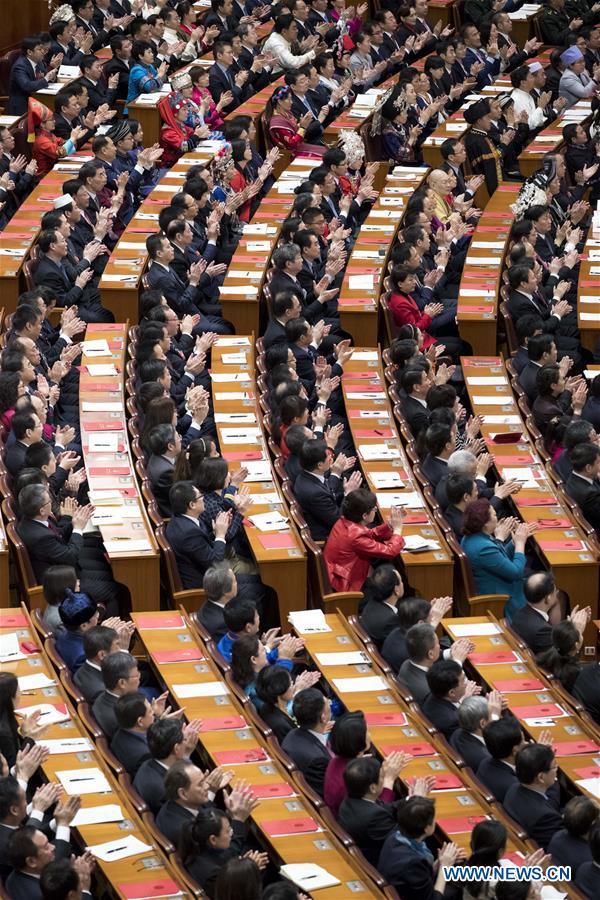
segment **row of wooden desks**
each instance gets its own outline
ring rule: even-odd
[[[160,602],[159,552],[151,525],[148,519],[136,478],[129,443],[124,398],[124,383],[126,359],[127,324],[88,325],[83,349],[79,396],[81,437],[90,498],[96,509],[92,522],[100,531],[110,562],[115,580],[126,585],[131,593],[132,609],[159,609]]]
[[[560,500],[529,435],[510,387],[510,380],[500,357],[463,357],[461,361],[465,377],[465,382],[474,415],[481,415],[484,419],[481,434],[486,443],[486,449],[494,458],[494,464],[503,481],[515,478],[523,483],[521,490],[510,497],[521,520],[537,524],[538,528],[532,539],[556,577],[557,585],[568,593],[572,605],[591,606],[593,618],[597,617],[598,603],[598,554],[574,520],[570,508]],[[584,636],[587,652],[596,653],[596,637],[593,627],[589,625]],[[514,443],[496,442],[495,435],[514,434]]]
[[[324,900],[346,900],[356,892],[365,897],[380,898],[381,894],[362,870],[357,859],[351,857],[320,818],[317,811],[304,797],[286,769],[277,758],[274,746],[267,743],[257,728],[252,725],[247,713],[209,656],[183,611],[148,615],[136,613],[133,617],[151,663],[175,700],[175,707],[184,707],[186,720],[201,719],[200,748],[207,764],[218,765],[234,771],[233,786],[240,781],[250,782],[253,792],[262,801],[252,814],[252,821],[276,858],[283,863],[316,862],[337,878],[340,884],[319,891],[318,896]],[[281,825],[289,821],[289,829]]]
[[[120,788],[113,773],[106,766],[80,722],[42,647],[27,611],[25,607],[0,610],[0,643],[4,656],[0,655],[2,671],[15,673],[20,683],[19,709],[43,708],[48,727],[38,742],[52,748],[42,767],[45,778],[53,783],[72,784],[67,793],[81,795],[82,809],[78,816],[83,821],[88,817],[89,824],[75,824],[72,828],[77,834],[80,845],[90,848],[109,843],[116,847],[139,841],[137,853],[122,857],[122,850],[103,857],[95,854],[100,882],[98,896],[108,887],[113,897],[134,900],[156,896],[161,885],[166,895],[185,898],[190,896],[174,876],[167,860],[159,848],[154,845],[127,796]],[[91,790],[86,790],[86,782],[93,778]]]

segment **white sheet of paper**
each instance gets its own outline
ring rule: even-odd
[[[353,251],[353,259],[381,260],[381,257],[378,251],[366,251]],[[356,358],[354,353],[352,358]]]
[[[471,247],[475,248],[484,249],[498,249],[502,250],[504,247],[504,242],[497,242],[479,241],[471,243]]]
[[[370,351],[372,350],[363,351],[357,350],[353,352],[352,357],[353,360],[368,361],[378,361],[378,355],[377,351]]]
[[[260,444],[262,432],[260,428],[227,428],[225,427],[221,429],[220,436],[223,443],[227,444],[254,443]]]
[[[491,415],[485,414],[484,419],[485,424],[495,424],[518,425],[522,424],[519,415]]]
[[[459,297],[463,296],[468,297],[495,297],[495,291],[492,289],[482,288],[476,289],[468,288],[470,289],[461,288],[459,292]]]
[[[483,376],[479,377],[467,377],[467,382],[469,385],[478,386],[508,385],[506,378],[499,376]]]
[[[104,793],[111,792],[111,787],[103,772],[97,767],[90,768],[81,768],[70,770],[57,771],[56,776],[69,796],[74,795],[92,793]]]
[[[385,392],[371,392],[369,393],[358,390],[347,389],[346,392],[350,400],[359,400],[357,399],[367,400],[371,399],[375,400],[384,399],[386,395],[385,396]]]
[[[71,827],[76,827],[85,825],[106,823],[123,821],[125,817],[121,808],[118,804],[107,804],[107,805],[91,807],[82,807],[77,813],[71,823]]]
[[[501,254],[497,255],[499,256],[483,257],[469,256],[468,260],[468,264],[477,266],[494,265],[498,263],[501,258]]]
[[[598,321],[598,312],[589,313],[583,312],[579,312],[579,318],[584,321]]]
[[[94,356],[99,355],[106,356],[110,356],[111,352],[108,343],[106,339],[99,339],[97,340],[91,340],[82,342],[81,346],[82,352],[84,356]]]
[[[243,391],[238,392],[236,391],[230,392],[226,391],[224,392],[220,391],[215,393],[215,398],[222,401],[231,400],[246,400],[251,399],[248,393]]]
[[[374,274],[369,274],[367,275],[350,275],[348,280],[350,289],[365,289],[369,290],[373,289],[374,283]]]
[[[364,419],[371,419],[375,418],[389,421],[389,415],[386,409],[380,410],[359,410],[359,415],[355,418]],[[353,359],[355,356],[353,353]]]
[[[3,663],[15,661],[26,658],[27,654],[24,654],[20,649],[19,638],[16,633],[4,633],[0,640],[0,663]]]
[[[245,480],[247,482],[272,482],[272,472],[269,462],[265,460],[249,460],[244,462],[244,467],[247,469],[248,473]]]
[[[379,506],[384,509],[389,509],[394,506],[406,506],[405,497],[412,496],[413,492],[376,491],[376,495],[377,501]]]
[[[424,501],[420,494],[416,492],[402,492],[394,495],[394,503],[390,505],[398,505],[404,508],[416,508],[414,509],[424,508]],[[381,496],[385,497],[387,495],[384,494]],[[379,504],[385,508],[382,503]]]
[[[222,696],[228,694],[229,690],[226,684],[221,681],[209,681],[211,682],[183,684],[173,684],[172,689],[175,694],[181,698],[205,697]]]
[[[94,377],[115,376],[119,374],[117,368],[112,364],[87,364],[86,367],[90,376]]]
[[[327,624],[323,610],[314,609],[312,610],[305,610],[293,611],[288,614],[288,620],[298,634],[322,633],[331,632],[331,627]]]
[[[39,743],[48,749],[51,755],[66,754],[84,752],[89,752],[93,750],[93,744],[86,738],[77,738],[54,739],[50,739],[40,738]]]
[[[102,281],[112,283],[116,283],[123,282],[132,284],[137,282],[139,275],[135,274],[122,274],[102,274]]]
[[[502,395],[501,394],[488,396],[487,395],[475,396],[473,398],[473,404],[477,405],[500,406],[514,403],[512,395]]]
[[[234,296],[241,297],[239,296],[258,295],[258,287],[255,285],[240,285],[236,286],[223,286],[219,287],[219,294],[225,296]]]
[[[139,242],[121,241],[118,245],[119,248],[129,249],[146,250],[146,246],[145,242]]]
[[[125,552],[134,553],[152,550],[151,544],[146,539],[132,540],[126,539],[128,540],[117,539],[119,540],[104,540],[104,546],[108,554]]]
[[[145,843],[133,835],[127,835],[129,836],[101,844],[90,846],[86,848],[97,858],[107,862],[115,862],[133,856],[148,852],[153,850],[152,846]]]
[[[401,455],[400,448],[383,444],[365,444],[358,446],[359,453],[365,461],[370,461],[386,459],[398,459]]]
[[[119,444],[120,432],[94,432],[89,435],[89,452],[117,452]]]
[[[385,680],[380,676],[368,676],[364,677],[333,679],[336,690],[342,693],[358,693],[380,691],[388,691],[389,689]]]
[[[370,664],[370,659],[367,654],[361,651],[349,651],[345,652],[320,653],[316,654],[319,665],[326,666],[366,664]]]
[[[237,337],[219,336],[215,342],[215,346],[219,348],[226,346],[234,346],[238,347],[243,346],[250,346],[250,341],[248,337]]]
[[[222,355],[221,359],[223,364],[230,365],[245,364],[247,360],[246,353],[228,353]]]
[[[383,471],[381,472],[369,472],[369,475],[376,488],[386,489],[384,488],[404,488],[404,483],[397,472],[387,472]],[[387,495],[380,495],[383,497]]]
[[[230,374],[224,373],[219,373],[211,372],[210,375],[212,382],[219,384],[235,382],[236,383],[251,383],[251,377],[250,373],[231,372]]]
[[[220,424],[226,423],[233,424],[253,424],[256,420],[256,415],[252,413],[215,413],[214,416],[215,423]]]
[[[30,715],[39,710],[41,714],[38,720],[38,724],[43,725],[48,725],[66,721],[70,719],[69,713],[63,713],[52,704],[47,704],[41,703],[35,705],[21,708],[15,711],[24,717]]]
[[[19,691],[24,691],[42,689],[56,684],[56,680],[48,678],[45,673],[41,672],[30,675],[20,676],[18,678]]]
[[[271,512],[249,515],[248,518],[261,532],[278,532],[288,530],[289,527],[287,518],[276,511]]]
[[[97,402],[93,401],[82,401],[82,412],[120,412],[124,410],[122,404],[116,401]]]
[[[494,623],[488,623],[458,624],[449,623],[449,628],[453,634],[457,637],[484,636],[501,633],[501,629]]]
[[[303,891],[304,890],[312,892],[316,890],[334,886],[341,883],[336,877],[320,866],[310,863],[298,863],[296,864],[288,864],[281,866],[280,873]]]
[[[600,303],[600,295],[584,295],[579,297],[579,303],[590,304],[595,304]]]
[[[421,535],[416,534],[414,535],[405,535],[403,552],[413,552],[433,550],[440,550],[440,545],[438,541],[422,537]]]
[[[271,248],[271,241],[248,241],[247,248],[251,251],[269,251]]]
[[[585,379],[592,380],[599,375],[600,375],[600,371],[598,370],[595,371],[593,370],[586,369],[584,372]]]
[[[259,493],[252,493],[251,496],[253,503],[257,505],[264,504],[282,504],[282,501],[276,491],[271,492]]]

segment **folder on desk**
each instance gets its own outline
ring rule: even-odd
[[[297,863],[295,864],[288,864],[281,866],[280,873],[303,891],[310,892],[329,887],[342,884],[337,878],[322,867],[312,863]]]
[[[587,739],[581,739],[583,740],[556,742],[553,742],[552,747],[557,757],[564,756],[592,753],[597,754],[600,750],[600,746],[595,741]]]
[[[575,769],[575,773],[582,779],[596,778],[600,778],[600,766],[595,765],[592,766]]]
[[[469,654],[467,658],[474,666],[491,664],[506,663],[522,662],[521,657],[515,652],[511,650],[497,650],[493,651],[477,652]]]
[[[544,690],[544,685],[538,678],[513,679],[494,681],[493,685],[494,689],[504,693],[518,692],[539,691]]]
[[[394,752],[401,752],[410,754],[412,756],[420,756],[437,755],[437,752],[429,742],[425,741],[411,743],[399,743],[388,745],[383,745],[379,748],[382,753],[387,756]]]
[[[23,613],[16,611],[13,613],[7,613],[0,615],[0,628],[24,628],[28,627],[28,623],[27,619]]]
[[[394,726],[399,727],[406,726],[407,722],[406,714],[401,712],[395,713],[365,712],[364,714],[367,724],[371,726],[380,726],[389,727]]]
[[[315,832],[320,830],[319,824],[310,816],[285,819],[277,819],[262,821],[261,826],[262,830],[272,837]]]
[[[181,629],[185,628],[185,624],[182,616],[176,613],[171,613],[167,614],[145,614],[136,616],[135,623],[138,630],[144,629],[148,630]]]
[[[225,730],[245,729],[249,726],[243,716],[226,716],[224,717],[217,717],[203,718],[201,723],[200,732],[207,732]]]
[[[448,835],[458,834],[471,832],[475,825],[487,818],[485,815],[479,815],[477,816],[456,817],[446,818],[437,818],[437,825]]]
[[[262,534],[257,535],[259,541],[265,550],[288,549],[296,549],[297,547],[296,542],[291,532],[284,533]]]
[[[258,747],[242,750],[230,750],[216,751],[212,754],[219,765],[230,765],[268,761],[269,757],[263,748]]]
[[[554,506],[558,504],[557,498],[552,495],[544,495],[546,496],[523,498],[519,498],[518,503],[519,506],[527,507],[548,506]]]
[[[589,549],[586,543],[580,540],[539,540],[538,543],[541,549],[550,552],[585,552]]]
[[[156,651],[152,654],[158,664],[164,664],[193,661],[204,659],[202,652],[198,646],[193,645],[189,647],[183,647],[173,650],[166,650]]]
[[[137,882],[121,883],[117,885],[118,890],[123,894],[125,900],[161,900],[161,898],[175,898],[182,897],[183,893],[175,881],[167,878],[158,880],[146,880]]]
[[[552,718],[564,717],[568,714],[557,704],[538,704],[529,706],[517,707],[511,707],[511,710],[517,718],[523,719],[549,717]]]
[[[268,783],[254,784],[251,785],[251,790],[254,796],[258,799],[270,799],[280,797],[292,797],[297,795],[293,788],[287,782],[266,782]]]

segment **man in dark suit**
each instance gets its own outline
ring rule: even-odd
[[[406,641],[406,636],[409,629],[416,624],[428,622],[430,615],[434,621],[435,613],[430,602],[420,597],[409,597],[404,599],[397,606],[396,625],[385,639],[380,651],[383,657],[392,667],[394,672],[398,673],[402,665],[408,658],[408,651]]]
[[[155,720],[154,712],[150,703],[145,695],[140,691],[129,691],[118,698],[115,707],[115,714],[118,727],[112,738],[110,745],[111,750],[124,767],[126,771],[133,780],[141,764],[152,757],[148,746],[147,732]]]
[[[589,837],[589,843],[591,854],[591,860],[582,864],[577,871],[575,878],[574,885],[583,895],[589,898],[593,898],[598,897],[600,890],[600,825],[596,824],[591,830]]]
[[[307,294],[305,288],[301,285],[298,277],[303,267],[303,258],[299,247],[294,244],[288,244],[276,249],[272,258],[274,269],[270,285],[271,294],[274,298],[281,292],[294,294],[300,302],[302,309],[302,316],[308,321],[313,323],[323,319],[325,312],[325,304],[337,294],[337,289],[329,289],[324,282],[319,282],[317,289],[313,289],[313,295],[312,300]]]
[[[8,114],[19,116],[27,113],[29,97],[38,91],[48,87],[49,83],[56,81],[58,66],[44,73],[43,61],[44,53],[43,45],[38,36],[25,37],[21,43],[21,55],[15,62],[10,71]]]
[[[600,813],[598,806],[594,800],[586,796],[577,796],[570,799],[564,807],[563,815],[565,827],[556,833],[551,840],[548,849],[555,865],[571,866],[572,877],[576,876],[579,868],[583,863],[590,862],[592,858],[589,841],[591,829],[597,826]]]
[[[183,827],[194,819],[200,808],[212,806],[209,802],[209,785],[206,773],[201,770],[187,759],[181,759],[172,764],[166,774],[164,784],[164,794],[165,800],[156,817],[156,823],[161,832],[177,847]]]
[[[161,515],[168,518],[172,515],[169,499],[169,491],[173,483],[173,475],[176,460],[181,450],[181,437],[176,429],[169,424],[155,426],[149,433],[148,441],[151,452],[146,468],[152,491],[156,499]]]
[[[313,541],[325,541],[340,515],[341,502],[345,494],[361,486],[362,477],[358,471],[342,482],[342,474],[347,464],[347,457],[343,454],[339,454],[333,463],[327,446],[324,440],[307,440],[301,449],[299,456],[301,471],[294,483],[294,494],[307,522]]]
[[[252,92],[251,87],[247,85],[249,75],[247,71],[241,70],[236,73],[233,67],[234,65],[233,48],[229,42],[219,40],[214,44],[213,51],[215,62],[209,69],[209,90],[216,104],[223,94],[233,94],[233,100],[222,109],[225,114],[231,112],[245,100]],[[206,22],[207,28],[209,24],[208,16]],[[231,0],[224,0],[224,2],[231,2]]]
[[[526,834],[546,850],[554,834],[563,827],[563,818],[560,806],[560,791],[556,780],[558,767],[554,753],[550,746],[537,743],[527,745],[517,753],[515,766],[518,782],[508,789],[503,802],[504,809],[513,819],[525,829]]]
[[[430,692],[427,677],[427,673],[431,667],[440,657],[440,643],[434,628],[429,624],[425,622],[411,626],[406,633],[406,644],[407,658],[400,667],[398,673],[398,680],[409,689],[416,703],[422,705]]]
[[[293,701],[293,711],[298,727],[287,734],[282,743],[282,749],[294,762],[309,784],[319,795],[323,797],[325,772],[332,755],[327,745],[327,736],[330,720],[330,702],[317,688],[309,688],[298,692]]]
[[[108,43],[109,37],[109,30],[104,27],[98,28],[93,17],[95,7],[92,0],[73,0],[73,6],[77,28],[81,28],[87,33],[91,34],[93,39],[90,51],[95,52],[101,49]]]
[[[25,466],[25,458],[29,447],[35,445],[42,440],[43,426],[37,414],[29,410],[24,410],[15,413],[11,421],[11,427],[15,440],[7,446],[5,452],[4,463],[12,478],[16,478]],[[35,389],[35,380],[33,384]]]
[[[241,14],[240,9],[234,10],[233,0],[211,0],[211,6],[212,10],[206,17],[203,24],[208,28],[213,25],[219,27],[221,33],[234,34]]]
[[[118,72],[113,72],[105,84],[103,80],[103,64],[96,56],[91,55],[84,57],[80,64],[83,75],[80,82],[87,88],[89,101],[86,109],[96,110],[105,103],[110,108],[114,108],[117,95],[119,76]]]
[[[435,488],[447,473],[449,456],[454,452],[456,444],[456,437],[449,425],[436,422],[428,427],[425,436],[425,445],[427,453],[422,465],[422,470],[428,479],[431,485]]]
[[[165,778],[168,770],[176,761],[189,757],[197,744],[200,721],[195,720],[184,727],[178,719],[162,718],[153,723],[147,730],[148,747],[151,757],[141,764],[133,781],[133,786],[147,804],[155,816],[165,800]]]
[[[296,293],[286,290],[272,292],[273,297],[271,306],[272,310],[272,318],[269,319],[263,338],[265,349],[275,343],[286,342],[286,335],[285,328],[287,321],[294,318],[298,318],[301,314],[302,308],[301,303]]]
[[[299,122],[308,113],[312,117],[306,127],[305,134],[306,141],[315,144],[323,144],[323,122],[331,107],[327,106],[322,110],[316,108],[308,94],[309,82],[307,71],[303,69],[292,69],[285,74],[285,83],[292,88],[292,113]]]
[[[363,605],[359,610],[360,623],[379,649],[383,646],[384,641],[393,630],[398,627],[398,608],[404,594],[404,585],[402,579],[396,569],[391,564],[383,564],[376,567],[369,580],[369,586],[363,601]]]
[[[99,291],[90,284],[94,276],[93,268],[89,267],[78,273],[67,260],[68,248],[67,241],[59,231],[46,230],[41,233],[38,242],[41,254],[33,276],[36,284],[51,289],[61,306],[77,305],[79,318],[86,322],[114,322],[114,316],[101,305]]]
[[[526,580],[524,586],[524,591],[527,602],[525,606],[519,609],[512,619],[511,626],[526,643],[534,656],[552,647],[552,626],[550,622],[550,614],[558,602],[557,589],[552,572],[541,572],[529,576]],[[584,626],[588,620],[584,615]]]
[[[42,485],[27,485],[19,494],[19,504],[21,515],[17,530],[28,552],[37,583],[42,584],[44,574],[50,565],[68,565],[78,569],[80,553],[83,545],[83,530],[93,513],[93,508],[89,506],[78,508],[72,518],[72,530],[69,536],[58,529],[51,515],[51,502],[48,489]]]
[[[64,804],[57,806],[54,816],[57,824],[57,837],[54,843],[50,842],[46,834],[37,827],[28,825],[14,830],[8,843],[8,860],[13,870],[6,880],[6,891],[11,900],[42,900],[39,878],[46,865],[56,859],[70,859],[71,849],[69,824],[82,804],[79,797],[72,796]]]
[[[415,439],[419,436],[420,433],[428,428],[431,414],[426,402],[426,398],[431,385],[428,373],[420,367],[412,367],[409,364],[401,374],[401,385],[405,394],[400,403],[402,415],[406,420]]]
[[[230,522],[230,515],[224,512],[217,517],[214,532],[210,531],[202,519],[204,504],[201,492],[190,482],[178,482],[172,486],[169,496],[173,515],[166,529],[166,536],[174,551],[180,576],[185,589],[195,588],[199,587],[207,569],[216,562],[221,562],[225,558],[226,543],[225,539]]]
[[[600,448],[591,443],[582,443],[573,448],[570,455],[573,471],[565,486],[566,492],[578,505],[583,515],[596,531],[600,533]]]
[[[510,315],[515,322],[524,315],[535,314],[542,320],[544,333],[555,335],[557,346],[561,353],[579,350],[578,329],[562,319],[572,310],[570,304],[563,299],[565,290],[557,285],[551,305],[538,288],[538,281],[530,265],[520,264],[509,268],[509,284],[510,290],[508,304]]]
[[[470,696],[476,686],[473,682],[468,681],[459,662],[450,659],[446,660],[442,659],[436,661],[430,668],[426,676],[430,692],[422,706],[423,712],[448,741],[459,726],[458,708],[463,697]]]
[[[453,174],[456,179],[456,186],[453,192],[455,196],[465,195],[465,200],[470,200],[484,180],[483,176],[474,176],[466,182],[463,171],[463,165],[466,160],[466,150],[463,142],[458,139],[449,138],[440,146],[440,152],[445,162],[439,167],[442,171]]]
[[[470,477],[459,474],[450,474],[445,483],[445,489],[447,504],[443,510],[444,517],[453,530],[458,540],[462,539],[463,518],[465,509],[469,503],[478,498],[479,494],[478,487],[478,482]]]
[[[49,786],[43,791],[38,791],[34,794],[29,814],[26,793],[28,783],[40,766],[43,756],[43,748],[35,743],[29,747],[26,753],[19,757],[14,774],[0,778],[0,878],[4,884],[11,870],[8,860],[8,847],[11,835],[19,826],[26,825],[38,828],[46,810],[54,804],[58,790],[55,785]]]
[[[465,698],[461,704],[458,711],[460,727],[451,735],[450,744],[473,772],[476,772],[482,760],[490,755],[486,747],[483,735],[483,730],[490,721],[499,719],[502,711],[502,699],[500,693],[491,691],[487,697],[474,696]]]
[[[197,620],[206,630],[217,644],[228,630],[224,617],[224,609],[228,602],[237,596],[237,580],[235,574],[226,562],[209,567],[203,578],[203,586],[206,596],[206,601],[197,613]]]
[[[515,761],[518,751],[527,744],[519,722],[515,717],[508,715],[490,723],[483,729],[483,736],[489,755],[480,762],[476,774],[485,787],[490,790],[498,801],[502,803],[509,788],[513,785],[518,783],[515,772]]]
[[[545,365],[556,363],[558,358],[556,342],[553,335],[546,333],[530,337],[527,347],[528,362],[519,375],[517,380],[527,396],[529,403],[533,404],[538,394],[537,376],[540,369]]]
[[[115,74],[118,75],[118,82],[116,92],[116,99],[121,100],[126,100],[128,89],[132,43],[131,38],[127,35],[116,35],[110,39],[110,45],[113,55],[106,63],[104,67],[103,74],[107,81],[111,79]]]
[[[98,695],[104,691],[104,684],[101,668],[102,661],[109,655],[122,649],[116,629],[100,625],[96,625],[85,632],[83,638],[83,649],[85,660],[75,673],[73,677],[74,682],[83,695],[87,703],[92,705]]]
[[[397,761],[391,756],[382,764],[373,757],[364,757],[351,760],[344,773],[344,777],[347,793],[340,806],[338,818],[339,823],[354,840],[357,846],[372,865],[376,865],[384,842],[388,835],[396,829],[397,804],[389,801],[394,798],[393,788],[398,772]],[[389,798],[386,803],[384,798]]]
[[[376,868],[403,900],[422,900],[426,898],[437,900],[443,896],[445,885],[445,868],[452,865],[458,858],[460,851],[456,844],[446,844],[438,856],[437,871],[434,867],[434,857],[425,842],[435,831],[435,802],[424,796],[411,796],[398,808],[397,819],[398,829],[390,833],[384,842]]]
[[[116,716],[116,708],[119,698],[127,693],[138,690],[140,683],[140,673],[136,659],[127,652],[109,654],[102,662],[101,669],[105,690],[97,696],[92,707],[92,713],[96,721],[108,740],[112,739],[119,726]]]
[[[583,666],[576,680],[572,690],[573,695],[582,702],[587,712],[592,716],[596,723],[600,724],[600,669],[598,664],[594,663]]]

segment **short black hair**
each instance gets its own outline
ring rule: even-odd
[[[483,731],[483,735],[486,747],[492,757],[497,760],[502,760],[510,756],[513,752],[514,748],[520,744],[523,740],[523,732],[519,721],[513,716],[504,716],[499,719],[491,722],[484,727]]]
[[[315,688],[307,688],[297,693],[293,700],[293,713],[299,727],[304,727],[309,729],[313,728],[318,724],[321,717],[326,699],[322,693]]]
[[[458,687],[463,669],[457,661],[450,659],[438,659],[429,669],[426,676],[428,685],[431,693],[434,697],[440,698],[445,698],[450,691]]]
[[[374,757],[365,756],[352,759],[346,766],[343,776],[348,797],[355,799],[361,799],[367,792],[370,786],[378,782],[381,767],[381,763]]]
[[[158,720],[151,725],[147,732],[148,748],[150,753],[153,758],[160,761],[168,757],[173,751],[176,745],[184,740],[183,726],[180,720],[164,718]]]
[[[532,783],[539,774],[549,772],[555,760],[555,753],[551,747],[540,743],[532,743],[528,744],[517,753],[515,764],[516,775],[521,784],[528,785]]]
[[[257,610],[256,604],[252,600],[236,597],[224,606],[223,613],[224,620],[228,629],[235,634],[242,632],[245,626],[254,622]]]

